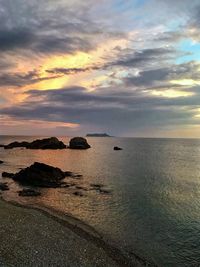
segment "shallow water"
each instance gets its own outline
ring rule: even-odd
[[[83,179],[70,181],[81,186],[88,190],[91,183],[103,183],[106,189],[112,190],[111,194],[101,194],[93,190],[83,191],[84,197],[78,197],[73,195],[76,185],[69,189],[42,189],[42,197],[27,199],[17,197],[18,186],[9,179],[11,190],[5,193],[4,197],[8,199],[17,199],[21,202],[35,203],[58,209],[71,214],[94,227],[108,239],[125,251],[134,252],[147,259],[151,259],[159,266],[200,266],[200,237],[200,140],[168,139],[107,138],[87,138],[92,148],[86,151],[66,150],[47,151],[19,149],[7,150],[0,148],[0,159],[6,162],[0,166],[0,171],[14,172],[31,164],[35,161],[43,162],[60,168],[64,170],[69,170],[83,175]],[[34,140],[36,137],[0,137],[0,142],[5,144],[15,140]],[[123,151],[113,151],[113,146],[121,146]],[[69,138],[59,138],[68,144]]]

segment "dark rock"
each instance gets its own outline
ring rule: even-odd
[[[4,146],[4,149],[11,149],[20,147],[24,148],[28,148],[26,147],[30,144],[28,142],[22,141],[24,142],[20,142],[14,141],[16,142],[13,142],[9,144]]]
[[[7,184],[5,183],[0,183],[0,190],[4,191],[9,190],[9,188]]]
[[[88,143],[86,139],[82,137],[75,137],[71,139],[69,143],[69,148],[72,149],[87,149],[91,147]]]
[[[66,145],[61,141],[60,141],[55,137],[50,137],[52,138],[39,139],[29,143],[30,142],[13,142],[9,144],[4,146],[5,149],[10,149],[14,148],[21,147],[29,149],[65,149],[66,147]]]
[[[1,144],[0,143],[0,148],[3,147],[3,149],[5,145]]]
[[[74,174],[72,172],[68,171],[66,172],[64,172],[66,177],[72,177]]]
[[[41,194],[41,193],[32,189],[24,189],[18,192],[19,197],[20,196],[27,197],[40,196]]]
[[[0,164],[3,164],[5,162],[1,160],[0,159]]]
[[[29,167],[22,170],[14,175],[13,179],[18,182],[25,185],[29,185],[43,187],[57,187],[61,186],[62,182],[61,182],[66,176],[65,172],[64,172],[58,168],[53,167],[42,163],[35,162],[34,164]]]
[[[122,148],[115,146],[113,149],[117,151],[120,150],[124,150]]]
[[[75,191],[73,194],[76,196],[81,196],[82,198],[83,194],[83,193],[79,191]]]
[[[2,175],[2,177],[7,178],[13,178],[15,174],[13,173],[3,172]]]
[[[111,191],[104,189],[99,189],[99,192],[102,194],[110,194],[111,192]]]
[[[98,189],[104,186],[103,184],[90,184],[90,186],[96,189]]]
[[[60,141],[55,137],[50,137],[52,138],[48,138],[40,140],[39,139],[34,141],[30,143],[29,144],[27,147],[29,149],[65,149],[66,147],[66,145],[61,141]]]

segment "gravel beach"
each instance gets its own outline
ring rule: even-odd
[[[81,266],[90,267],[99,266],[114,267],[118,266],[117,263],[108,256],[104,249],[85,239],[57,221],[37,210],[20,207],[13,205],[2,200],[0,200],[0,234],[1,238],[0,251],[0,266],[27,266],[70,266],[75,267]]]

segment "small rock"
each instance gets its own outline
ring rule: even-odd
[[[102,194],[110,194],[111,192],[111,191],[103,189],[99,189],[99,192]]]
[[[90,184],[90,186],[96,189],[98,189],[104,186],[103,184]]]
[[[122,148],[116,146],[113,148],[115,151],[124,150]]]
[[[73,193],[75,196],[79,196],[82,197],[83,196],[82,192],[76,191]]]
[[[0,159],[0,164],[3,164],[5,162],[1,160]]]
[[[24,189],[20,191],[18,191],[18,195],[21,196],[25,197],[40,196],[41,194],[41,193],[32,189]]]
[[[0,183],[0,190],[5,191],[9,190],[9,188],[7,184],[5,183]]]
[[[3,172],[2,175],[2,177],[7,178],[13,178],[15,174],[13,173]]]

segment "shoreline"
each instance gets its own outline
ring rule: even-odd
[[[141,266],[158,267],[153,262],[147,261],[139,256],[133,253],[132,254],[131,258],[123,254],[121,250],[105,241],[101,235],[91,226],[76,218],[69,214],[65,214],[57,210],[43,206],[35,205],[24,205],[14,201],[5,200],[2,196],[0,198],[3,202],[13,206],[21,208],[25,210],[32,210],[36,211],[45,216],[76,234],[77,235],[87,241],[94,244],[98,249],[102,249],[106,254],[112,261],[116,262],[117,265],[122,267],[125,266],[131,267],[135,266],[140,267]]]

